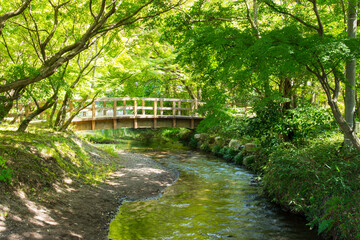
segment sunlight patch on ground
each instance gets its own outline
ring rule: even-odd
[[[49,210],[43,207],[38,207],[34,202],[27,199],[26,194],[22,191],[17,191],[17,194],[19,198],[23,201],[28,210],[34,214],[34,216],[32,220],[29,222],[33,222],[32,223],[40,226],[44,226],[45,224],[52,225],[57,225],[58,223],[54,221],[54,220],[49,214]]]
[[[132,172],[140,174],[161,174],[165,172],[164,170],[152,168],[140,168],[138,169],[129,169],[130,172]]]
[[[64,178],[64,180],[63,181],[67,184],[72,184],[73,182],[74,181],[70,178]]]

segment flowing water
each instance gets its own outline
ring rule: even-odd
[[[253,183],[254,175],[240,167],[229,164],[215,157],[188,150],[182,149],[177,145],[161,147],[157,144],[146,148],[133,141],[126,141],[121,147],[143,152],[150,155],[164,165],[179,171],[179,178],[175,184],[167,188],[161,197],[152,200],[128,202],[122,204],[116,217],[110,224],[109,238],[114,240],[159,239],[231,239],[252,240],[259,239],[294,240],[306,240],[317,239],[316,233],[310,231],[303,218],[284,213],[262,196],[260,186]]]

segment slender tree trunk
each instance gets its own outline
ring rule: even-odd
[[[49,121],[49,125],[52,129],[54,127],[53,118],[55,114],[57,106],[57,101],[56,101],[52,108],[52,110],[48,120]]]
[[[345,98],[345,119],[350,128],[354,130],[355,104],[355,97],[356,75],[356,60],[357,59],[353,58],[346,63],[346,78],[347,80]],[[357,22],[357,0],[348,0],[348,27],[347,32],[349,38],[356,38]],[[347,145],[351,145],[351,142],[344,131],[344,143]]]
[[[1,121],[8,115],[10,111],[13,107],[13,103],[16,99],[20,97],[22,93],[22,88],[18,88],[20,89],[15,89],[8,92],[7,96],[0,96],[0,121]]]
[[[30,122],[37,116],[46,110],[52,107],[55,103],[57,99],[57,97],[56,96],[52,96],[44,105],[36,109],[37,110],[33,112],[26,117],[21,123],[18,129],[16,130],[19,132],[24,132],[27,128]]]
[[[54,127],[59,127],[64,124],[66,116],[66,108],[69,102],[70,95],[70,91],[72,90],[68,90],[65,95],[63,102],[57,115],[56,121],[55,122]]]
[[[70,115],[69,119],[62,124],[59,128],[58,130],[63,132],[64,131],[69,127],[72,121],[80,112],[82,110],[86,108],[92,104],[95,100],[95,99],[98,94],[98,93],[93,97],[92,101],[86,104],[85,104],[87,100],[87,97],[82,100],[76,110]]]

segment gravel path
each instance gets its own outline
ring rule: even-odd
[[[2,199],[11,210],[8,216],[4,216],[0,215],[0,239],[16,240],[21,239],[81,239],[92,240],[107,239],[108,227],[111,220],[116,214],[117,210],[123,200],[136,200],[150,198],[158,196],[166,187],[171,185],[178,178],[177,173],[164,167],[145,155],[119,151],[120,163],[123,167],[114,172],[105,183],[96,186],[84,184],[70,179],[65,179],[64,183],[56,186],[52,194],[45,202],[40,199],[28,199],[26,195],[20,191],[15,194],[10,194]]]

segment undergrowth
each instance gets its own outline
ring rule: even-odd
[[[101,150],[95,148],[74,135],[65,133],[57,133],[49,131],[36,129],[36,132],[28,133],[21,133],[10,131],[0,131],[0,184],[4,187],[8,188],[21,186],[24,191],[39,188],[49,188],[51,184],[57,181],[61,181],[68,176],[79,179],[89,183],[96,183],[104,180],[108,173],[114,169],[114,166],[109,159],[112,157]]]
[[[350,150],[341,148],[341,144],[342,140],[340,135],[337,140],[326,138],[321,138],[304,147],[298,148],[279,148],[271,154],[263,176],[263,183],[269,195],[277,202],[293,211],[304,213],[310,222],[311,227],[317,226],[319,234],[337,239],[360,239],[360,156],[357,152]]]

